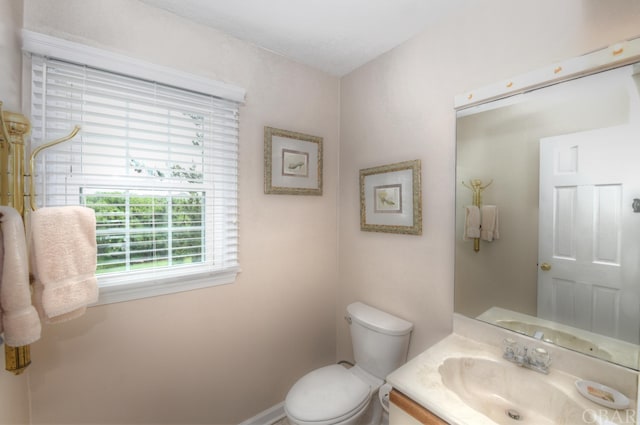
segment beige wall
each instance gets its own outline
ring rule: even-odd
[[[32,423],[189,423],[234,424],[248,418],[284,400],[288,388],[307,371],[335,361],[335,297],[337,277],[337,179],[339,127],[339,80],[232,38],[132,0],[25,0],[24,21],[27,29],[85,43],[244,87],[247,91],[246,104],[240,108],[240,240],[242,273],[234,284],[154,298],[91,308],[83,319],[44,328],[44,338],[33,346],[34,363],[31,369]],[[322,197],[263,195],[263,126],[267,125],[324,137],[324,193]]]
[[[0,0],[0,101],[4,102],[3,109],[13,111],[19,111],[21,106],[21,61],[19,33],[22,26],[23,16],[23,0],[18,0],[14,1],[10,0]]]
[[[453,306],[455,131],[454,95],[527,72],[640,34],[640,2],[633,0],[610,1],[584,0],[521,2],[491,0],[481,2],[468,2],[469,6],[456,12],[415,38],[344,77],[341,83],[340,190],[339,231],[338,358],[351,357],[348,329],[341,319],[344,307],[351,301],[359,299],[409,320],[415,324],[409,356],[414,356],[450,332]],[[423,171],[423,237],[361,232],[359,228],[358,169],[412,159],[421,159]]]
[[[19,32],[22,25],[22,14],[23,4],[22,0],[0,0],[0,99],[3,103],[3,110],[20,111],[21,103],[21,55],[19,45]],[[4,347],[0,345],[0,396],[0,424],[24,424],[29,423],[28,384],[28,372],[16,376],[4,371]]]

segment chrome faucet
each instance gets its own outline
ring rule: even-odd
[[[551,361],[550,355],[546,349],[540,347],[530,348],[523,344],[521,344],[510,338],[505,338],[503,341],[503,358],[518,365],[541,373],[548,374]]]

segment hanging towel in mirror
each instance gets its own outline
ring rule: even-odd
[[[0,206],[0,238],[2,245],[0,260],[1,265],[0,278],[0,303],[2,310],[2,320],[5,341],[8,346],[17,347],[28,345],[40,339],[41,333],[41,324],[36,310],[32,304],[29,280],[29,268],[24,225],[21,216],[14,208],[6,206]]]
[[[481,239],[490,242],[494,240],[499,239],[499,228],[498,211],[498,207],[494,205],[484,205],[481,209]]]
[[[463,236],[463,240],[467,240],[481,237],[480,236],[480,211],[478,207],[473,205],[468,205],[470,206],[465,206],[465,222]]]
[[[75,318],[83,314],[87,306],[98,300],[98,288],[95,274],[97,262],[96,227],[95,213],[92,209],[78,206],[40,208],[31,214],[31,240],[32,272],[35,282],[35,294],[34,298],[40,314],[48,324]]]

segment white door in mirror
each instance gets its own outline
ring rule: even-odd
[[[640,225],[631,207],[633,197],[640,192],[636,159],[640,157],[640,145],[637,141],[637,126],[619,126],[544,138],[540,140],[540,199],[539,233],[538,317],[551,320],[593,332],[605,334],[636,344],[640,343],[640,290],[637,283],[640,278],[635,246]]]

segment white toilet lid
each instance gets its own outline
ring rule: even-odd
[[[312,371],[296,382],[287,395],[285,402],[285,407],[289,415],[298,420],[308,422],[326,421],[350,416],[349,414],[361,408],[368,400],[370,392],[370,386],[355,376],[342,366],[338,365],[331,365]]]

